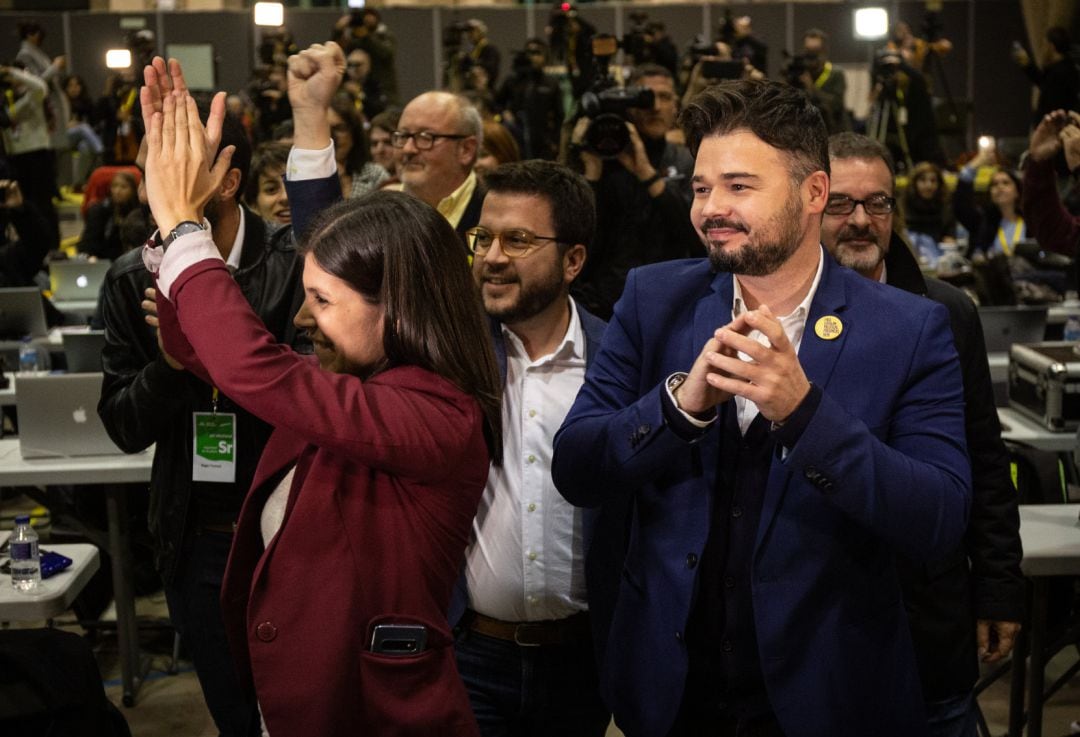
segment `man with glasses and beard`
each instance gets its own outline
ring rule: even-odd
[[[600,524],[596,514],[572,507],[556,492],[550,473],[552,440],[583,382],[586,368],[598,352],[605,324],[582,308],[569,294],[569,287],[584,265],[587,248],[594,236],[596,218],[593,191],[581,175],[553,162],[536,160],[502,165],[486,175],[487,192],[478,225],[467,232],[475,279],[491,322],[493,341],[504,382],[503,398],[504,444],[502,465],[493,465],[473,526],[474,538],[467,551],[465,574],[451,607],[450,620],[460,632],[455,645],[459,668],[483,736],[535,734],[604,735],[611,717],[600,697],[594,647],[594,632],[606,632],[607,602],[593,595],[610,590],[617,544],[619,524]]]
[[[1008,454],[1001,438],[982,328],[974,303],[960,290],[936,279],[924,278],[908,246],[893,232],[893,163],[888,149],[875,140],[849,132],[830,137],[831,190],[822,224],[822,242],[839,263],[871,279],[932,299],[947,307],[963,374],[966,439],[971,458],[972,504],[968,531],[960,545],[929,567],[901,556],[899,569],[930,726],[934,737],[975,737],[976,711],[972,690],[979,675],[978,662],[995,663],[1010,654],[1023,614],[1026,588],[1019,564],[1022,556],[1016,491],[1010,478]]]
[[[102,353],[104,379],[98,411],[111,438],[125,452],[139,452],[156,443],[150,487],[149,524],[171,618],[190,654],[208,709],[221,736],[246,737],[260,732],[255,700],[237,681],[221,616],[219,596],[236,520],[271,428],[191,373],[161,349],[154,316],[143,312],[153,306],[153,278],[143,264],[142,249],[135,249],[118,258],[107,274],[100,305],[107,343]],[[222,125],[220,150],[230,145],[236,148],[222,186],[206,205],[204,214],[213,227],[213,240],[254,309],[279,342],[297,344],[299,340],[292,319],[302,302],[301,261],[297,259],[291,228],[268,229],[260,218],[240,203],[251,156],[250,144],[240,121],[228,115]],[[193,462],[196,424],[211,414],[226,419],[236,452],[218,475]],[[178,62],[172,61],[168,71],[159,59],[143,90],[143,103],[160,110],[163,96],[185,85]],[[173,233],[157,233],[157,238],[172,239]]]
[[[782,83],[737,81],[709,87],[690,104],[680,120],[696,158],[691,216],[710,258],[651,265],[631,272],[594,364],[556,440],[552,474],[559,492],[579,507],[632,506],[624,564],[601,673],[601,690],[624,732],[645,737],[699,734],[703,724],[717,735],[828,737],[927,735],[922,698],[894,560],[897,553],[928,562],[955,549],[965,529],[971,490],[960,369],[943,306],[879,285],[837,265],[820,245],[820,221],[829,197],[827,133],[820,114],[802,93]]]

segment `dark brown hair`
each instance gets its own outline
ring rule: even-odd
[[[789,170],[794,181],[800,183],[813,172],[819,170],[829,173],[828,134],[820,113],[804,93],[785,83],[771,81],[731,80],[708,87],[694,98],[678,118],[685,135],[687,144],[695,157],[703,137],[714,135],[726,135],[741,129],[748,130],[765,143],[788,154],[790,162]]]
[[[275,141],[271,141],[260,144],[253,153],[249,172],[243,196],[244,201],[250,206],[255,206],[260,187],[260,177],[269,170],[280,169],[284,174],[290,149],[289,145]]]
[[[554,236],[560,239],[560,246],[564,252],[569,245],[580,244],[588,247],[594,238],[597,218],[594,191],[584,177],[563,165],[552,162],[537,159],[501,165],[486,175],[485,185],[489,193],[537,195],[547,200],[551,208]]]
[[[346,170],[351,174],[359,173],[370,160],[369,142],[364,128],[363,121],[351,98],[343,94],[338,94],[333,99],[330,107],[341,119],[343,124],[348,128],[352,139],[352,146],[345,161]]]
[[[520,149],[512,134],[500,123],[493,121],[484,121],[483,126],[483,150],[495,157],[500,164],[521,161]]]
[[[369,303],[382,305],[385,310],[383,348],[387,359],[376,372],[396,366],[416,366],[438,374],[478,401],[485,419],[485,436],[493,463],[502,462],[501,401],[502,383],[494,355],[489,325],[456,232],[435,209],[413,197],[399,192],[377,191],[355,199],[344,200],[323,212],[312,225],[301,249],[303,253],[311,253],[321,268],[348,283]]]

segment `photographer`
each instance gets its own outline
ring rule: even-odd
[[[744,60],[756,69],[764,73],[768,72],[767,66],[768,46],[753,34],[750,16],[746,15],[734,18],[730,9],[726,9],[724,18],[720,23],[717,40],[728,45],[731,49],[732,57],[737,60]]]
[[[785,70],[785,77],[790,85],[804,90],[812,102],[820,111],[830,135],[851,129],[844,103],[846,80],[842,70],[834,68],[828,58],[827,33],[818,29],[810,29],[803,35],[803,52],[791,58]]]
[[[596,33],[595,27],[579,16],[576,10],[572,6],[564,10],[562,5],[556,4],[552,10],[545,32],[548,38],[553,62],[559,65],[565,65],[565,74],[569,77],[574,98],[578,98],[588,90],[594,79],[595,62],[591,50],[591,42]]]
[[[1033,124],[1037,125],[1051,112],[1059,109],[1070,110],[1077,106],[1080,89],[1080,71],[1071,57],[1072,40],[1067,30],[1058,25],[1047,30],[1046,35],[1047,46],[1041,67],[1037,66],[1020,44],[1014,42],[1013,57],[1039,91],[1038,101],[1033,116]]]
[[[53,235],[50,224],[35,206],[24,198],[18,182],[11,178],[5,162],[0,161],[0,287],[35,286],[34,276],[42,269],[44,259],[48,252],[58,247],[58,239]]]
[[[751,65],[746,58],[738,60],[733,59],[730,47],[722,42],[708,43],[697,40],[690,48],[683,62],[684,92],[681,101],[683,108],[699,93],[707,87],[728,79],[765,80],[765,74]]]
[[[665,136],[673,126],[678,109],[673,77],[668,70],[657,65],[643,65],[632,70],[628,87],[612,95],[611,88],[599,90],[600,114],[580,118],[573,130],[570,149],[577,156],[586,179],[595,186],[598,220],[597,234],[588,261],[573,290],[575,298],[592,313],[608,320],[630,269],[640,265],[701,254],[702,245],[687,216],[692,197],[690,182],[694,161],[685,146],[668,142]],[[616,112],[604,112],[604,98],[622,98],[622,123],[627,133],[623,147],[613,154],[616,128],[610,125],[620,117]],[[627,106],[625,100],[644,105],[651,91],[652,103],[646,108]],[[609,102],[607,107],[620,107]]]
[[[47,123],[45,103],[48,93],[47,83],[33,73],[17,67],[0,66],[0,87],[7,123],[0,131],[4,148],[25,200],[33,203],[39,212],[47,218],[51,225],[50,232],[59,234],[58,216],[51,201],[57,194],[55,153],[50,147],[50,136]]]
[[[558,79],[543,72],[548,59],[547,43],[539,38],[531,38],[526,42],[525,49],[514,56],[511,77],[504,82],[495,98],[496,105],[515,123],[520,133],[523,158],[553,159],[557,157],[560,131],[563,121],[562,97]]]
[[[629,13],[632,24],[630,31],[622,37],[622,46],[630,64],[639,65],[648,63],[657,64],[668,69],[673,75],[677,73],[679,58],[677,49],[667,33],[666,26],[662,21],[649,20],[647,12],[638,11]]]
[[[396,71],[396,37],[381,19],[378,9],[367,7],[361,10],[342,16],[335,25],[334,37],[348,54],[353,48],[360,48],[369,54],[371,62],[371,75],[386,98],[388,104],[400,104]]]
[[[905,172],[912,168],[913,162],[928,161],[941,165],[945,163],[939,140],[930,96],[924,75],[906,62],[900,52],[887,48],[876,52],[872,69],[871,112],[867,122],[867,134],[888,146],[899,169]]]

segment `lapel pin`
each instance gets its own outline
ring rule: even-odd
[[[815,333],[818,337],[824,340],[833,340],[840,336],[843,329],[843,325],[839,318],[831,315],[827,315],[817,320],[814,327]]]

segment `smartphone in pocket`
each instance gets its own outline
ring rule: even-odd
[[[374,626],[370,648],[371,652],[381,654],[395,656],[411,656],[422,652],[426,649],[427,635],[426,627],[421,625],[401,624],[382,624]]]

